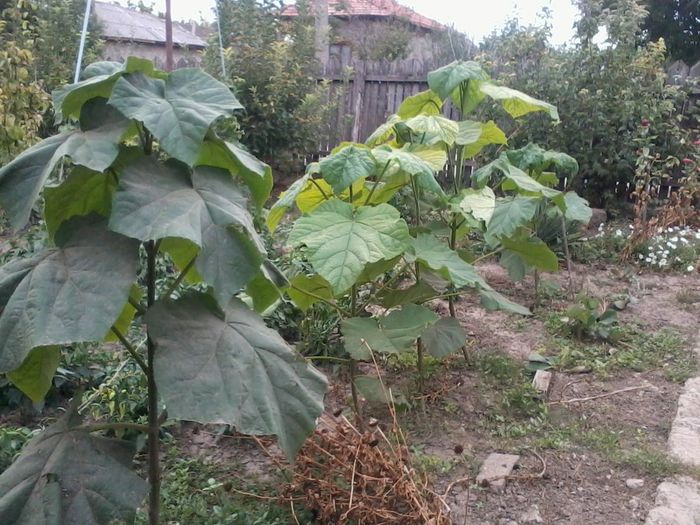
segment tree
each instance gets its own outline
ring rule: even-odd
[[[148,424],[83,422],[78,412],[80,395],[61,419],[36,436],[10,468],[0,476],[0,515],[6,524],[54,523],[131,523],[148,487],[131,469],[134,443],[98,434],[128,430],[148,435],[149,523],[159,525],[160,492],[159,433],[167,418],[229,424],[244,433],[277,435],[281,449],[292,459],[322,413],[326,378],[300,358],[239,296],[243,292],[262,310],[280,297],[249,207],[262,205],[272,188],[272,171],[238,144],[223,142],[212,129],[213,122],[243,108],[227,87],[200,70],[158,71],[149,60],[131,58],[124,64],[101,62],[87,67],[84,81],[55,91],[54,107],[68,129],[31,147],[0,170],[0,204],[15,228],[23,228],[55,165],[65,161],[68,173],[58,186],[43,190],[45,222],[52,246],[32,257],[11,261],[0,269],[0,372],[37,402],[44,398],[59,363],[59,346],[75,342],[101,342],[108,336],[116,338],[143,371],[148,383]],[[167,286],[160,287],[168,257],[179,270]],[[145,335],[145,344],[137,345],[128,336]],[[196,290],[182,286],[187,281],[200,283]]]
[[[645,41],[653,41],[663,38],[666,43],[670,57],[674,59],[681,59],[692,65],[700,59],[700,3],[696,0],[646,0],[646,4],[649,14],[643,25]]]

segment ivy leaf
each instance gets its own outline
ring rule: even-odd
[[[457,319],[450,317],[446,317],[438,320],[433,324],[427,327],[421,336],[423,346],[428,353],[434,357],[440,359],[447,357],[460,349],[465,343],[467,335]]]
[[[405,98],[401,104],[397,113],[399,118],[405,120],[410,119],[419,115],[440,115],[442,111],[443,99],[432,90],[426,90],[415,95]]]
[[[317,274],[310,276],[311,277],[301,274],[296,276],[290,281],[290,285],[287,293],[296,306],[304,312],[305,312],[314,304],[324,299],[329,301],[333,299],[333,291],[330,285],[324,278]]]
[[[20,367],[7,374],[8,379],[21,391],[26,395],[35,403],[40,403],[44,398],[51,387],[54,375],[58,367],[60,360],[60,349],[56,346],[48,346],[46,347],[34,348],[27,357]]]
[[[514,118],[518,118],[532,112],[546,112],[552,120],[558,121],[559,117],[557,109],[554,105],[548,103],[534,98],[517,90],[503,86],[498,86],[489,82],[485,82],[480,85],[481,92],[499,102],[508,113]]]
[[[165,401],[169,415],[177,419],[233,425],[239,432],[258,435],[275,434],[278,438],[282,449],[291,460],[314,428],[316,419],[323,412],[323,398],[327,385],[325,377],[296,354],[275,331],[269,329],[261,318],[236,298],[222,310],[205,294],[192,294],[175,301],[158,302],[146,315],[146,321],[156,346],[154,369],[159,392]]]
[[[225,169],[243,180],[249,189],[254,201],[258,207],[262,206],[269,198],[273,185],[272,171],[269,165],[262,162],[238,144],[224,141],[210,133],[203,144],[197,160],[196,165],[211,166]]]
[[[327,280],[336,294],[343,293],[356,283],[366,265],[384,259],[391,259],[403,253],[410,244],[410,238],[407,225],[396,209],[386,203],[373,207],[360,207],[356,208],[337,199],[332,199],[322,204],[310,214],[304,216],[297,220],[289,236],[289,243],[295,246],[306,245],[309,253],[309,260],[316,272]]]
[[[0,170],[0,203],[5,209],[14,229],[20,229],[27,223],[33,206],[55,165],[65,156],[69,156],[73,162],[96,171],[104,171],[112,164],[119,154],[119,141],[128,128],[129,122],[99,99],[86,104],[81,115],[85,117],[81,123],[82,129],[67,132],[51,137],[26,150]]]
[[[74,408],[54,424],[35,437],[26,445],[18,459],[0,476],[0,514],[3,518],[3,523],[44,525],[63,524],[107,525],[117,522],[133,523],[135,512],[147,493],[147,483],[130,470],[135,451],[131,442],[94,436],[76,427],[81,421]]]
[[[407,305],[400,310],[392,312],[388,316],[377,319],[369,318],[352,318],[344,320],[341,324],[341,331],[344,337],[344,348],[353,359],[364,360],[371,358],[369,347],[374,353],[383,354],[399,354],[411,350],[417,339],[422,334],[426,327],[437,321],[438,317],[434,312],[425,307],[417,305]]]
[[[487,238],[499,238],[512,236],[518,229],[531,221],[534,217],[541,199],[536,197],[515,196],[511,198],[502,199],[497,202],[495,209],[487,227]]]
[[[128,74],[119,78],[113,88],[109,103],[128,117],[142,122],[159,142],[162,148],[171,156],[191,166],[195,164],[207,132],[212,123],[219,117],[232,115],[234,110],[242,109],[241,104],[226,86],[206,73],[198,69],[179,69],[169,74],[166,80],[151,78],[141,73]]]
[[[58,186],[46,188],[44,192],[45,208],[44,214],[48,232],[52,238],[62,223],[75,216],[84,216],[95,213],[105,217],[110,217],[113,194],[117,186],[116,178],[108,174],[98,172],[81,167],[74,167],[65,181]]]
[[[125,168],[120,175],[119,186],[114,199],[110,228],[116,232],[143,241],[177,237],[191,241],[201,248],[195,264],[197,270],[207,283],[213,286],[217,299],[224,305],[257,274],[262,260],[261,253],[264,249],[257,236],[251,216],[247,209],[247,199],[235,182],[225,170],[209,167],[197,167],[190,176],[187,167],[174,161],[164,165],[149,157],[143,157]]]
[[[47,250],[31,259],[13,261],[0,269],[0,372],[9,372],[19,367],[33,348],[79,342],[100,342],[119,315],[128,298],[130,289],[137,276],[138,242],[107,230],[104,223],[90,217],[74,219],[63,225],[55,237],[58,248]]]
[[[366,178],[373,174],[376,167],[376,162],[370,150],[366,146],[349,145],[320,161],[320,170],[323,177],[330,185],[335,193],[339,194],[351,186],[360,179]]]

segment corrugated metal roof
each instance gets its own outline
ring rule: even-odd
[[[365,16],[376,17],[396,17],[404,19],[416,26],[434,30],[444,29],[443,25],[436,21],[417,13],[413,10],[400,4],[394,0],[329,0],[329,15],[341,17]],[[282,16],[298,16],[298,11],[296,5],[288,5],[283,9]]]
[[[165,21],[157,16],[132,10],[118,5],[101,2],[95,2],[94,13],[100,25],[101,35],[106,40],[124,40],[160,44],[165,44]],[[173,44],[177,46],[185,46],[197,48],[206,48],[206,42],[177,23],[173,23]]]

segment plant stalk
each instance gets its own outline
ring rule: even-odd
[[[564,250],[566,263],[567,267],[569,286],[569,295],[571,300],[575,300],[575,294],[573,274],[572,263],[568,239],[568,234],[566,226],[566,219],[562,214],[562,239]]]
[[[160,500],[161,478],[159,435],[160,424],[158,410],[159,405],[157,388],[155,380],[154,369],[155,345],[147,332],[147,362],[148,400],[148,477],[150,486],[149,499],[149,525],[160,525]],[[146,244],[147,258],[147,304],[149,309],[155,302],[156,288],[156,261],[157,251],[155,242],[151,241]]]
[[[361,432],[364,431],[364,423],[362,406],[355,382],[358,372],[357,361],[351,357],[348,362],[348,366],[350,377],[353,408],[356,418],[356,422]],[[357,286],[353,285],[351,289],[351,316],[354,317],[357,312]],[[352,189],[351,191],[351,200],[352,198]]]

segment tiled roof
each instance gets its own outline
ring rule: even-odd
[[[165,44],[165,21],[157,16],[132,10],[118,5],[102,2],[95,2],[94,13],[99,23],[101,36],[107,40],[124,40],[160,44]],[[173,23],[173,44],[177,46],[186,46],[196,48],[206,48],[206,42],[177,23]]]
[[[443,25],[436,21],[417,13],[411,9],[398,3],[394,0],[329,0],[329,15],[341,17],[366,16],[371,17],[397,17],[408,21],[414,25],[423,28],[436,30],[443,29]],[[298,11],[296,5],[287,5],[283,10],[282,15],[291,17],[298,16]]]

